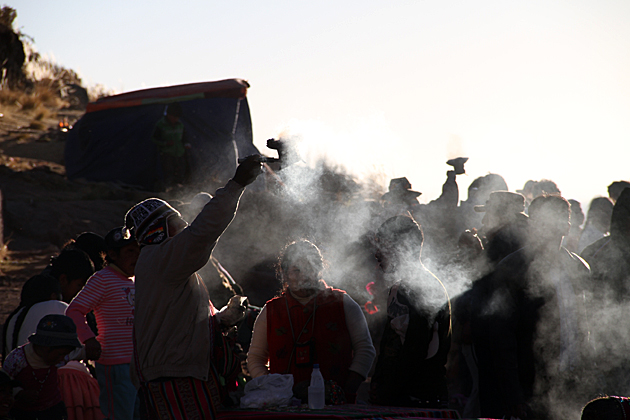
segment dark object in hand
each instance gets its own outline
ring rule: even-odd
[[[281,162],[282,160],[285,145],[283,141],[277,140],[273,139],[268,139],[266,144],[268,148],[278,151],[279,158],[268,157],[264,156],[259,156],[260,162],[263,163],[270,163]],[[243,162],[247,158],[239,158],[238,161],[239,164]]]
[[[251,155],[243,159],[242,163],[240,163],[236,170],[233,180],[239,184],[244,187],[252,183],[262,172],[262,165],[260,160],[261,156],[259,155]]]
[[[470,158],[464,157],[459,157],[457,158],[451,159],[446,162],[446,163],[454,168],[456,176],[457,175],[466,173],[465,172],[464,165],[468,160]]]
[[[277,140],[272,138],[268,139],[266,144],[268,148],[275,150],[281,151],[283,150],[285,145],[284,144],[281,140]]]

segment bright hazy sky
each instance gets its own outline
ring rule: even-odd
[[[368,1],[161,1],[73,1],[18,0],[8,4],[18,10],[17,28],[34,38],[37,51],[52,56],[59,64],[78,71],[88,85],[100,83],[118,92],[176,84],[232,78],[245,78],[252,85],[248,92],[255,143],[263,153],[276,156],[263,145],[284,130],[303,136],[304,142],[359,173],[375,169],[385,173],[384,186],[391,177],[407,176],[423,202],[438,197],[445,175],[447,157],[468,156],[467,176],[459,176],[460,199],[466,199],[466,189],[472,180],[491,171],[505,176],[510,190],[521,189],[526,180],[547,178],[556,181],[566,198],[579,199],[585,211],[592,197],[605,194],[611,181],[630,178],[627,162],[630,143],[630,5],[627,0],[515,1],[462,0]]]

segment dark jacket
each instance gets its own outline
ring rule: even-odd
[[[448,401],[448,395],[446,379],[446,364],[451,342],[450,311],[450,303],[447,295],[440,283],[428,270],[424,270],[413,283],[399,282],[391,289],[388,301],[388,317],[380,347],[380,353],[372,381],[377,397],[376,403],[381,405],[398,406],[416,406],[435,407],[445,406]],[[404,338],[404,342],[392,326],[392,319],[405,314],[409,316],[408,326]],[[436,296],[443,292],[444,297],[442,307],[433,309],[423,303],[422,294],[432,293]],[[436,287],[431,292],[414,289],[413,285],[422,285],[421,288]]]
[[[595,242],[584,249],[580,255],[590,264],[592,272],[592,290],[595,297],[603,298],[609,293],[618,301],[627,300],[630,295],[630,188],[626,188],[622,193],[614,206],[611,218],[610,235]]]
[[[485,253],[489,263],[493,268],[497,264],[504,258],[523,247],[528,233],[528,217],[520,213],[511,223],[506,224],[494,232],[487,239],[484,244]]]
[[[588,291],[592,294],[592,303],[589,307],[589,316],[594,354],[593,360],[598,365],[591,381],[595,386],[593,394],[606,394],[613,395],[626,387],[630,376],[630,344],[626,338],[630,333],[630,327],[626,321],[630,316],[630,307],[627,302],[630,297],[630,188],[626,188],[622,193],[615,204],[611,218],[610,236],[602,238],[584,249],[582,255],[591,266],[592,278]]]
[[[493,273],[473,285],[472,333],[479,366],[479,378],[481,413],[483,417],[501,418],[505,415],[519,414],[519,409],[532,412],[545,412],[539,405],[540,399],[551,387],[553,381],[564,379],[565,373],[579,368],[582,363],[584,306],[580,299],[580,290],[589,275],[588,265],[577,255],[562,247],[555,255],[534,252],[530,247],[525,247],[502,260]]]

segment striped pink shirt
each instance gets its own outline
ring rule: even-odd
[[[102,354],[97,363],[108,365],[130,363],[133,350],[132,334],[134,314],[135,289],[134,278],[128,278],[121,273],[110,267],[105,267],[90,278],[84,287],[72,301],[66,311],[66,315],[72,318],[76,324],[78,336],[82,343],[94,336],[85,319],[85,315],[92,310],[95,314],[99,334],[97,338],[102,348]]]

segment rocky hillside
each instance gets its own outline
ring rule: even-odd
[[[63,102],[53,105],[41,103],[31,109],[25,108],[19,103],[10,103],[0,101],[0,193],[2,198],[0,259],[0,320],[17,304],[22,283],[45,266],[51,256],[55,255],[66,241],[84,231],[93,231],[103,235],[113,226],[122,224],[122,215],[136,199],[147,198],[148,193],[123,189],[115,185],[73,182],[66,179],[63,158],[66,133],[60,130],[59,123],[67,121],[70,126],[82,115],[82,110],[69,110]],[[0,95],[6,98],[5,90]]]

